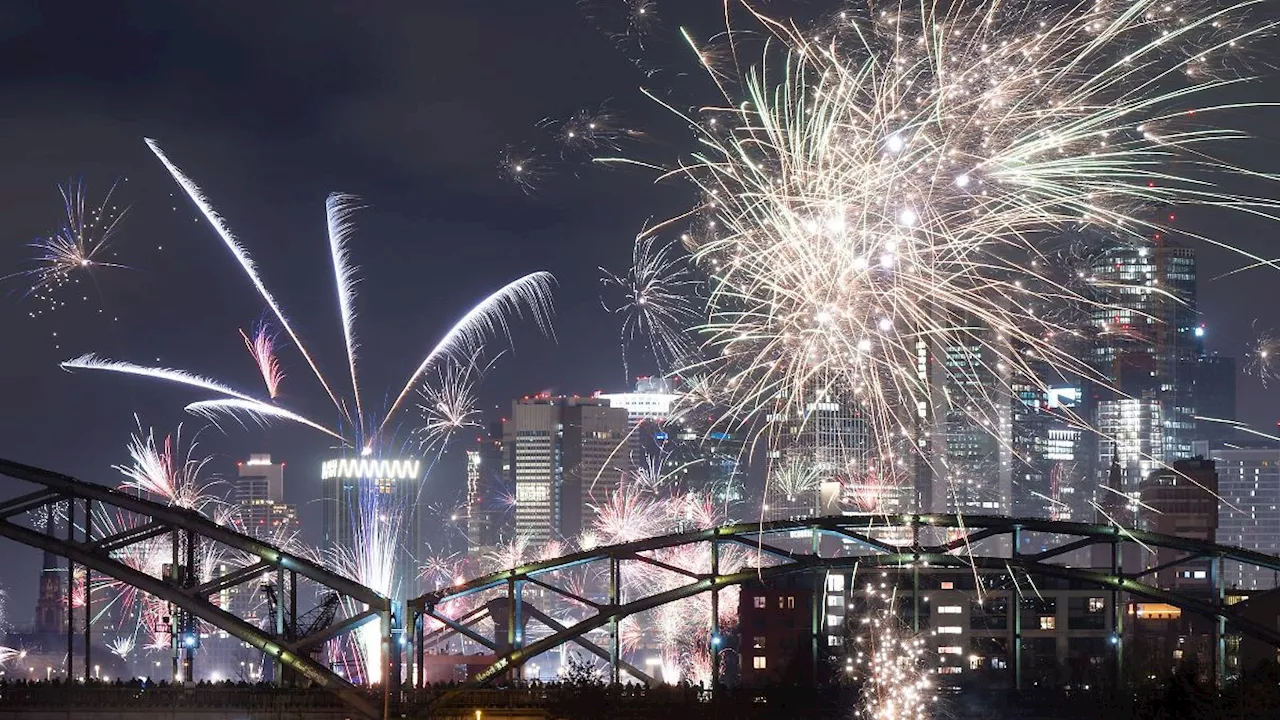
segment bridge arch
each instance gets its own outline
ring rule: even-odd
[[[1229,561],[1280,572],[1280,558],[1229,546],[1108,525],[1019,518],[946,514],[906,514],[898,515],[857,515],[759,523],[742,523],[597,548],[493,573],[409,600],[421,668],[428,619],[495,650],[494,660],[474,678],[481,685],[541,654],[609,625],[612,678],[618,679],[619,653],[617,624],[623,618],[703,593],[712,592],[712,636],[718,636],[717,597],[720,589],[754,580],[767,580],[788,575],[854,569],[907,569],[924,566],[1022,571],[1029,575],[1055,577],[1088,584],[1112,593],[1112,613],[1120,613],[1120,594],[1166,603],[1217,620],[1219,638],[1227,625],[1250,637],[1280,648],[1280,631],[1247,618],[1224,602],[1222,564]],[[507,623],[511,636],[506,646],[485,639],[440,609],[443,604],[478,593],[501,590],[516,619],[521,615],[521,590],[525,583],[558,593],[591,608],[587,616],[525,646],[516,640],[515,623]],[[622,562],[646,563],[685,575],[687,583],[620,603],[616,586]],[[540,576],[593,563],[608,563],[610,598],[600,604],[543,581]],[[1217,595],[1209,599],[1143,582],[1144,577],[1186,563],[1208,559],[1211,564]],[[657,550],[704,543],[709,549],[709,573],[671,567],[645,555]],[[1159,566],[1124,573],[1119,564],[1124,546],[1168,549],[1182,555]],[[728,545],[747,546],[772,563],[725,574],[718,572],[719,549]],[[1079,568],[1048,561],[1097,545],[1107,546],[1110,568]],[[1016,551],[1024,532],[1055,539],[1056,545],[1025,555]],[[984,541],[1003,538],[1011,550],[998,556],[972,550]],[[833,556],[822,553],[822,538],[839,538],[842,550],[861,550]],[[801,534],[812,539],[805,550],[780,546],[779,540]],[[893,530],[900,540],[894,543],[879,536]],[[1221,673],[1223,642],[1219,639],[1217,659]]]
[[[160,504],[105,486],[84,482],[58,473],[7,460],[0,460],[0,475],[35,485],[40,489],[0,503],[0,536],[55,554],[159,598],[245,642],[324,689],[332,691],[358,713],[371,718],[384,716],[355,685],[310,657],[308,650],[339,634],[378,619],[383,627],[384,664],[392,661],[389,645],[392,605],[386,597],[305,558],[224,527],[194,511]],[[299,575],[366,606],[367,610],[334,625],[319,635],[289,640],[262,630],[211,602],[209,595],[255,579],[267,572],[275,572],[280,580],[288,573],[294,588]],[[168,535],[172,536],[176,559],[181,535],[190,549],[198,542],[221,543],[257,561],[205,583],[180,582],[178,577],[163,579],[144,573],[120,561],[112,555],[132,544]],[[65,503],[73,519],[79,505],[87,518],[93,516],[94,506],[124,510],[144,520],[141,524],[109,536],[93,537],[93,522],[86,523],[81,540],[75,537],[73,522],[68,522],[67,538],[60,538],[14,522],[30,511]],[[384,683],[384,710],[391,684]]]

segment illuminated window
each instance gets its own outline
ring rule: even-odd
[[[788,609],[794,609],[795,605],[795,600],[794,596],[788,596],[786,599],[787,603],[786,605]]]
[[[752,646],[753,649],[764,649],[766,641],[766,636],[754,636]]]
[[[961,634],[962,630],[959,626],[941,626],[936,629],[937,634]]]
[[[1092,613],[1099,613],[1104,611],[1105,607],[1105,599],[1100,597],[1090,597],[1088,600],[1088,610]]]
[[[962,668],[957,666],[944,666],[938,668],[937,672],[940,674],[959,674],[962,672]]]
[[[938,649],[939,654],[945,655],[946,654],[950,654],[957,655],[962,654],[962,648],[959,646],[940,646]]]
[[[757,596],[753,598],[753,607],[757,609],[762,609],[766,607],[767,602],[767,598],[763,596]]]
[[[843,641],[840,636],[832,635],[828,635],[828,647],[840,647],[843,645]]]
[[[766,657],[762,656],[753,656],[753,668],[759,670],[766,669]]]
[[[942,614],[961,614],[961,606],[938,606],[936,609],[937,613]]]
[[[843,575],[836,574],[828,576],[826,585],[828,591],[839,592],[844,590],[844,581],[845,579]]]
[[[842,597],[834,595],[829,595],[827,598],[827,605],[830,607],[842,607],[844,603]]]
[[[942,581],[940,584],[940,589],[945,590],[954,590],[954,582],[950,581]]]
[[[1054,630],[1056,625],[1056,618],[1053,616],[1043,616],[1039,618],[1040,630]]]

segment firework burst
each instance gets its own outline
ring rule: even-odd
[[[203,511],[211,505],[217,503],[217,499],[210,491],[211,484],[203,481],[202,473],[210,458],[196,456],[198,444],[194,442],[184,449],[181,424],[176,433],[157,441],[154,430],[149,428],[144,431],[139,420],[138,429],[127,445],[132,464],[112,466],[127,478],[121,487],[156,497],[168,504],[192,510]]]
[[[59,186],[64,210],[62,225],[48,237],[38,239],[29,246],[36,251],[32,268],[0,279],[22,277],[30,282],[26,295],[36,298],[44,308],[30,312],[33,317],[66,305],[65,294],[67,289],[78,285],[99,268],[126,268],[120,264],[107,261],[113,254],[111,246],[120,224],[129,209],[114,205],[111,198],[119,184],[118,180],[96,206],[89,201],[82,181]]]
[[[488,340],[498,335],[510,340],[508,319],[528,316],[543,332],[550,332],[552,275],[544,272],[532,273],[511,282],[476,305],[449,330],[412,373],[406,383],[379,421],[365,413],[357,370],[358,362],[355,323],[355,289],[358,282],[357,270],[350,262],[348,244],[354,232],[352,214],[360,207],[357,197],[333,193],[326,202],[329,243],[353,399],[349,403],[338,395],[261,276],[247,249],[237,240],[197,185],[173,164],[154,141],[148,140],[148,145],[216,231],[329,398],[342,422],[342,431],[314,421],[271,402],[234,389],[229,385],[182,370],[143,366],[86,355],[63,363],[64,369],[87,369],[142,376],[176,383],[217,394],[219,398],[191,403],[186,410],[214,419],[229,417],[261,423],[282,419],[319,430],[364,454],[373,454],[383,432],[424,375],[451,362],[463,372]],[[257,334],[252,342],[245,338],[272,395],[278,390],[279,366],[273,351],[274,342],[260,341]]]
[[[1057,376],[1106,380],[1077,353],[1055,307],[1096,308],[1100,302],[1077,277],[1063,277],[1049,268],[1062,236],[1088,232],[1116,243],[1145,246],[1172,232],[1163,222],[1167,206],[1198,205],[1270,215],[1277,203],[1223,190],[1223,179],[1252,173],[1212,158],[1213,146],[1245,136],[1210,124],[1227,110],[1210,102],[1214,90],[1246,80],[1227,71],[1239,49],[1273,30],[1273,22],[1249,18],[1255,3],[1172,2],[1068,3],[1021,0],[1011,3],[966,2],[886,8],[861,3],[812,28],[772,18],[740,4],[766,42],[730,32],[728,61],[701,45],[693,48],[721,97],[695,114],[683,114],[656,92],[649,96],[691,123],[701,149],[666,175],[688,181],[702,198],[696,207],[648,230],[649,236],[689,223],[685,243],[697,267],[709,274],[706,317],[693,331],[704,358],[677,371],[705,377],[728,424],[765,429],[776,419],[808,419],[816,397],[855,407],[868,440],[830,465],[840,468],[864,457],[895,457],[922,449],[921,437],[950,414],[983,429],[1000,427],[998,407],[1016,399],[1016,385],[1045,386]],[[963,389],[944,392],[937,378],[953,348],[966,348]],[[774,446],[790,443],[785,433],[768,433]],[[758,47],[761,61],[743,62]],[[618,163],[654,165],[623,157]]]
[[[689,267],[689,260],[673,243],[661,244],[653,237],[640,237],[634,242],[632,262],[625,274],[615,274],[601,267],[602,302],[606,310],[621,318],[620,337],[625,376],[630,378],[629,349],[638,342],[647,343],[660,368],[667,371],[691,357],[694,347],[686,330],[701,315],[693,303],[700,283]]]
[[[437,448],[443,449],[456,433],[467,428],[481,427],[480,412],[477,406],[476,386],[480,384],[497,359],[485,363],[478,353],[465,361],[449,360],[440,369],[434,381],[428,380],[418,391],[422,401],[418,406],[422,414],[423,424],[417,432],[420,444],[428,454]]]
[[[884,593],[869,584],[865,599],[876,606],[854,626],[853,648],[855,653],[847,659],[846,672],[861,683],[860,707],[854,712],[856,717],[872,720],[925,720],[932,716],[935,702],[934,685],[926,662],[928,649],[923,637],[908,632],[894,613],[887,606],[892,603],[891,593]]]
[[[1255,321],[1256,336],[1246,354],[1245,373],[1258,378],[1265,388],[1269,381],[1280,379],[1280,340],[1271,330],[1263,330],[1257,333]]]
[[[276,353],[276,336],[270,329],[266,323],[261,323],[255,328],[252,337],[241,330],[240,332],[246,348],[254,360],[262,377],[269,396],[273,401],[278,397],[280,385],[285,376]]]

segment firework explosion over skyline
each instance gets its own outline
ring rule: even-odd
[[[2,329],[22,349],[2,377],[15,408],[2,428],[27,461],[108,483],[132,432],[129,469],[173,452],[141,423],[176,429],[185,408],[205,413],[229,432],[200,435],[214,467],[265,449],[293,463],[285,484],[313,534],[316,466],[330,444],[372,449],[386,427],[386,448],[421,443],[432,456],[475,434],[476,410],[537,390],[618,390],[623,378],[665,369],[694,377],[728,419],[749,427],[819,388],[862,396],[881,455],[919,431],[910,414],[929,394],[913,373],[919,347],[961,337],[983,344],[1002,373],[1047,365],[1064,375],[1089,373],[1065,344],[1056,306],[1089,303],[1087,287],[1048,271],[1055,251],[1046,237],[1086,226],[1135,243],[1161,231],[1181,235],[1201,253],[1202,279],[1225,274],[1280,255],[1263,243],[1275,189],[1264,177],[1280,156],[1268,142],[1246,138],[1271,117],[1257,104],[1276,84],[1256,46],[1270,35],[1263,9],[1248,3],[1015,3],[987,12],[839,3],[770,4],[687,10],[657,3],[599,1],[538,13],[512,2],[493,19],[467,7],[364,17],[369,40],[347,36],[336,12],[303,27],[350,63],[326,74],[334,62],[309,49],[281,64],[268,59],[270,26],[247,31],[238,14],[147,12],[143,28],[182,28],[192,44],[139,42],[140,49],[95,71],[38,49],[46,20],[38,7],[17,11],[9,47],[23,66],[48,66],[41,90],[13,90],[21,147],[54,148],[7,171],[3,185],[17,208],[0,261],[9,303]],[[1250,396],[1240,418],[1265,428],[1275,387],[1275,287],[1264,265],[1200,286],[1211,346],[1239,358]],[[641,526],[667,530],[670,498],[622,494],[579,545],[607,542]],[[84,351],[132,363],[113,369],[199,385],[199,392],[117,378],[68,377],[52,368]],[[119,89],[113,98],[79,98],[84,117],[118,117],[120,104],[156,110],[153,124],[128,118],[109,128],[67,121],[62,97],[97,84],[96,71]],[[415,55],[412,29],[438,25],[506,48],[495,58],[458,39]],[[446,458],[424,491],[443,508],[456,500],[463,473]],[[555,343],[539,340],[550,276],[557,277]],[[163,99],[185,83],[182,67],[205,74],[184,108]],[[97,22],[130,27],[130,10],[119,18],[78,18],[86,35]],[[219,41],[234,35],[247,49],[232,63]],[[468,326],[469,310],[496,290],[499,297]],[[1154,219],[1172,205],[1185,220],[1170,228]],[[0,579],[16,591],[37,563]],[[352,225],[356,200],[333,189],[358,188],[365,207]],[[230,117],[227,107],[253,108],[254,121]],[[69,468],[60,453],[69,443],[82,450]],[[532,278],[503,297],[499,288],[520,277]],[[32,605],[20,589],[9,608]],[[185,369],[210,381],[154,370]]]

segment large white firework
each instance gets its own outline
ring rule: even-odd
[[[267,399],[259,398],[223,383],[179,369],[144,366],[87,355],[62,363],[65,369],[86,369],[144,376],[216,393],[219,397],[189,404],[187,410],[211,418],[230,417],[258,422],[281,420],[302,424],[321,431],[364,454],[374,453],[383,435],[412,390],[427,373],[451,363],[457,369],[479,352],[488,339],[509,336],[509,319],[527,316],[544,332],[550,331],[552,275],[545,272],[531,273],[513,281],[487,297],[457,321],[414,370],[405,385],[379,419],[366,412],[358,375],[358,345],[355,332],[357,269],[352,265],[348,245],[353,233],[352,214],[359,206],[357,197],[343,194],[331,194],[326,203],[330,255],[333,264],[344,345],[351,383],[352,402],[345,401],[324,374],[277,299],[269,289],[247,249],[236,238],[197,185],[174,164],[153,140],[146,142],[218,234],[328,396],[342,422],[338,428],[317,422]],[[278,396],[281,377],[271,338],[265,331],[245,340],[266,383],[270,399]]]
[[[1249,79],[1229,72],[1238,49],[1272,32],[1273,22],[1250,18],[1258,2],[1016,0],[1009,2],[855,4],[810,28],[760,14],[748,3],[736,3],[763,34],[729,34],[729,56],[694,48],[721,97],[686,114],[653,92],[650,96],[690,121],[700,149],[667,174],[690,182],[701,197],[696,207],[650,229],[653,234],[689,224],[684,244],[710,276],[707,317],[695,330],[706,359],[684,371],[705,377],[733,422],[761,427],[778,418],[807,418],[813,398],[827,395],[855,407],[870,439],[864,455],[892,457],[906,447],[921,448],[923,434],[947,413],[960,414],[976,427],[999,428],[999,407],[1017,397],[1016,385],[1041,386],[1067,375],[1105,381],[1072,346],[1079,328],[1060,324],[1054,305],[1089,309],[1100,301],[1081,283],[1051,271],[1047,257],[1066,235],[1085,232],[1141,246],[1170,234],[1163,207],[1190,204],[1268,215],[1276,202],[1236,194],[1223,184],[1254,173],[1214,158],[1215,146],[1245,135],[1223,127],[1235,105],[1217,104],[1217,91]],[[934,367],[961,375],[944,393]],[[953,348],[964,349],[958,367],[946,355]],[[1150,283],[1142,292],[1166,292]]]

